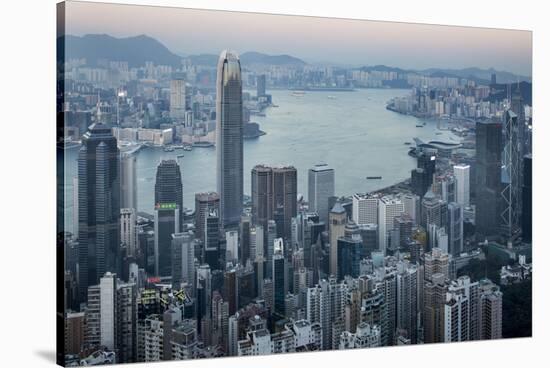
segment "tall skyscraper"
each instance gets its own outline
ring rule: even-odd
[[[510,238],[517,233],[521,226],[522,179],[523,149],[525,144],[520,136],[524,133],[519,129],[524,127],[524,122],[520,125],[520,119],[516,113],[511,110],[507,110],[504,115],[504,141],[502,174],[502,179],[503,187],[501,192],[501,196],[503,200],[504,207],[501,213],[501,217],[505,234]],[[522,103],[517,109],[523,109]]]
[[[265,74],[261,74],[256,77],[257,97],[262,97],[266,95],[266,76]]]
[[[502,164],[501,157],[503,147],[502,144],[502,124],[499,122],[492,121],[488,122],[476,122],[476,216],[475,220],[476,226],[476,231],[482,235],[489,236],[498,234],[498,228],[500,216],[499,209],[501,186],[501,168]]]
[[[90,126],[88,131],[82,136],[82,146],[79,152],[78,161],[78,237],[79,241],[78,256],[78,273],[80,301],[85,301],[89,286],[98,284],[100,279],[107,271],[116,272],[120,269],[118,253],[120,244],[120,201],[119,152],[116,139],[112,134],[109,126],[99,123],[95,123]]]
[[[122,152],[120,156],[120,179],[121,187],[120,204],[121,208],[132,208],[137,211],[138,206],[137,201],[137,162],[136,155],[131,152]]]
[[[243,203],[243,111],[241,70],[239,58],[236,53],[225,50],[220,55],[217,67],[216,123],[217,182],[217,191],[220,196],[221,219],[223,225],[238,225],[241,216]]]
[[[370,194],[354,194],[352,201],[352,207],[353,219],[355,223],[359,225],[368,224],[378,224],[378,204],[379,196]]]
[[[172,234],[179,233],[180,229],[179,207],[174,203],[160,203],[155,207],[154,214],[154,263],[155,275],[160,276],[171,276],[172,270]]]
[[[319,215],[320,221],[327,223],[329,210],[329,198],[335,195],[335,180],[334,169],[331,169],[327,164],[319,164],[308,170],[308,192],[309,210],[317,212]]]
[[[280,317],[285,316],[285,298],[289,288],[288,275],[288,265],[284,255],[284,250],[283,239],[280,238],[275,240],[274,249],[274,253],[272,261],[273,263],[272,267],[273,273],[273,312]]]
[[[449,253],[454,257],[456,257],[462,253],[464,249],[463,242],[463,207],[459,204],[455,202],[450,202],[447,207],[448,211],[448,226],[449,248]]]
[[[268,220],[275,220],[278,229],[277,236],[284,238],[286,240],[290,241],[291,237],[291,226],[292,218],[296,216],[297,212],[297,170],[291,166],[271,167],[263,165],[257,165],[251,170],[252,212],[253,222],[261,225],[266,229]]]
[[[218,193],[214,192],[207,192],[203,193],[195,193],[195,230],[196,238],[204,242],[205,228],[205,220],[208,214],[213,211],[217,211],[219,214],[220,206],[220,199]]]
[[[379,222],[378,226],[379,236],[379,250],[385,254],[388,246],[389,232],[394,229],[394,218],[401,215],[404,211],[404,203],[398,198],[390,196],[385,196],[379,199],[378,210],[379,208],[378,216]]]
[[[485,279],[479,282],[480,286],[480,313],[479,317],[480,329],[480,339],[498,339],[502,338],[502,299],[503,295],[498,286],[489,280]]]
[[[172,241],[172,284],[176,289],[180,289],[180,284],[185,282],[189,285],[194,285],[194,255],[195,237],[193,231],[186,231],[188,232],[175,233],[171,235]]]
[[[329,268],[330,274],[336,277],[338,273],[338,238],[345,236],[345,225],[347,221],[347,217],[345,209],[342,206],[340,202],[336,202],[336,203],[329,213],[329,237],[330,245]]]
[[[454,175],[456,179],[456,183],[455,190],[456,188],[455,201],[463,207],[469,207],[470,203],[470,165],[462,164],[453,166]]]
[[[176,119],[182,119],[185,117],[186,105],[186,84],[184,79],[180,77],[176,77],[170,81],[170,117]]]
[[[136,215],[136,210],[132,208],[121,208],[121,230],[120,228],[121,236],[121,243],[125,245],[127,249],[127,254],[130,256],[136,256],[137,252],[137,238]]]
[[[157,167],[155,186],[155,200],[154,204],[155,208],[160,207],[164,204],[172,204],[178,206],[178,217],[180,220],[180,227],[183,220],[183,194],[182,177],[179,164],[173,158],[168,160],[162,160]]]
[[[364,251],[363,243],[359,227],[355,222],[350,221],[345,225],[344,236],[339,238],[337,241],[337,253],[338,251],[337,260],[338,271],[337,274],[338,280],[342,280],[346,276],[350,276],[355,278],[359,277],[359,265],[361,260],[364,256]]]
[[[522,235],[523,241],[527,242],[531,242],[532,238],[532,155],[530,154],[525,156],[524,157],[524,161],[523,168],[524,172],[523,176],[522,201]]]

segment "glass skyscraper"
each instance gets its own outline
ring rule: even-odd
[[[99,283],[100,278],[108,271],[113,272],[119,272],[119,259],[118,254],[120,242],[120,201],[119,152],[116,138],[112,135],[110,126],[100,123],[93,123],[82,137],[82,145],[78,158],[78,232],[79,246],[78,252],[79,294],[82,301],[86,300],[88,287]]]
[[[243,199],[243,114],[241,68],[239,59],[236,53],[225,50],[220,55],[217,68],[216,129],[217,173],[217,191],[220,196],[221,219],[223,225],[238,225],[242,211]]]

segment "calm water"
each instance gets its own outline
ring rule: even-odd
[[[267,134],[254,140],[244,140],[244,192],[250,195],[250,172],[253,166],[260,163],[272,165],[285,164],[296,166],[298,173],[298,191],[307,197],[307,169],[318,163],[326,163],[335,169],[336,195],[350,195],[356,192],[367,192],[390,185],[409,177],[410,171],[415,165],[415,160],[407,155],[409,147],[403,142],[413,142],[413,138],[446,140],[450,133],[443,131],[441,135],[436,135],[436,122],[429,122],[422,129],[415,126],[420,122],[417,118],[398,114],[385,109],[386,102],[393,97],[407,95],[410,90],[396,90],[369,89],[352,92],[310,92],[301,97],[292,96],[290,91],[272,91],[273,100],[279,107],[266,110],[266,117],[253,117]],[[164,152],[161,148],[148,148],[140,151],[137,158],[138,194],[138,210],[152,213],[154,199],[154,181],[157,163],[163,158],[173,158],[179,161],[183,176],[184,206],[194,208],[194,192],[215,190],[215,148],[195,148],[191,151]],[[72,206],[73,198],[72,177],[76,175],[76,161],[78,148],[67,150],[66,173],[66,229],[72,229]],[[382,176],[382,180],[366,180],[365,176]],[[183,153],[184,158],[176,158]]]

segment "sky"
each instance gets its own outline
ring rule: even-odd
[[[288,54],[312,63],[316,62],[331,63],[337,65],[374,65],[381,64],[408,69],[443,68],[458,69],[468,67],[493,68],[527,76],[532,75],[532,32],[525,31],[388,22],[234,12],[164,7],[78,2],[71,2],[66,5],[66,33],[79,36],[87,34],[106,34],[116,37],[129,37],[144,34],[157,39],[172,51],[179,54],[219,53],[222,49],[232,49],[240,53],[255,51],[270,54]]]

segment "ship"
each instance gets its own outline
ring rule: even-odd
[[[164,152],[172,152],[174,151],[174,147],[172,146],[166,146],[163,148]]]
[[[293,91],[292,94],[292,96],[297,97],[301,97],[305,95],[305,92],[303,91]]]
[[[196,147],[205,148],[214,147],[214,143],[206,141],[197,141],[199,142],[195,142],[191,145],[194,147]]]
[[[416,126],[417,128],[421,128],[425,126],[421,124],[417,124]]]
[[[382,176],[367,176],[366,179],[369,180],[377,180],[382,179]]]

